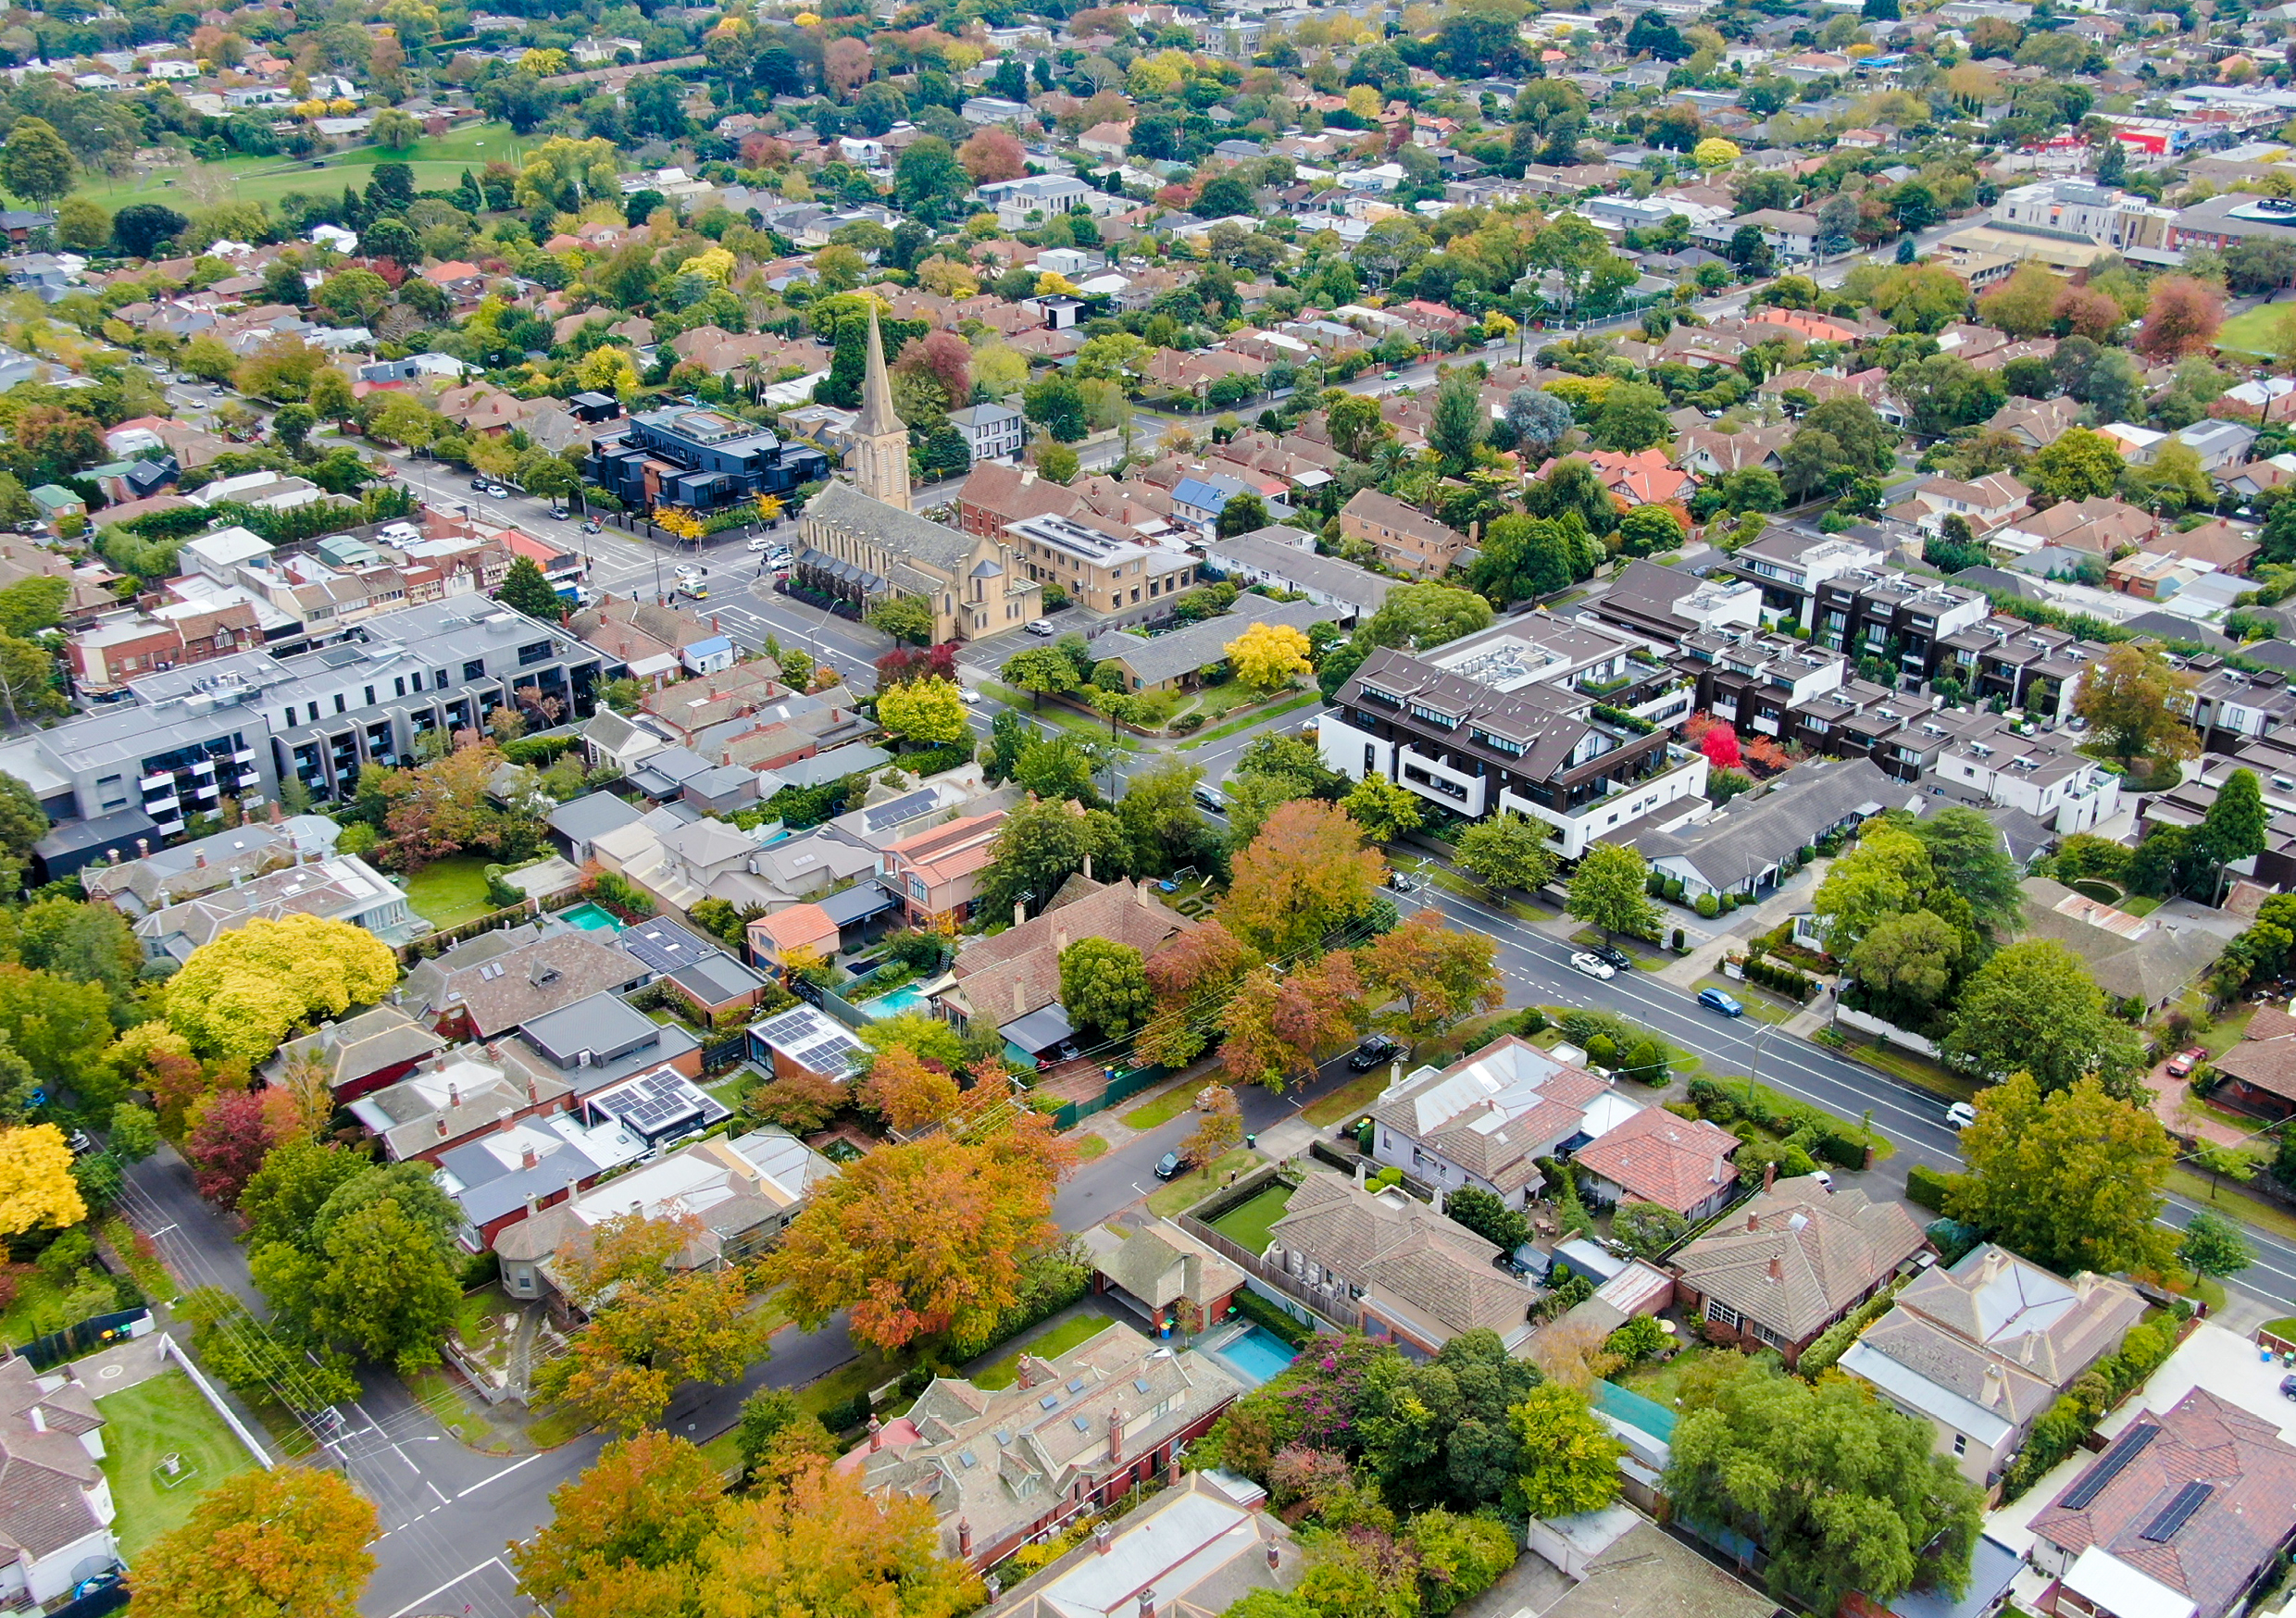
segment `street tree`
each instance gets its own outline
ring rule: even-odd
[[[1341,807],[1376,841],[1387,842],[1422,824],[1422,801],[1417,794],[1373,770],[1341,800]]]
[[[1567,913],[1602,929],[1607,940],[1621,934],[1640,938],[1652,937],[1658,926],[1657,913],[1647,894],[1649,867],[1641,853],[1628,845],[1599,841],[1589,848],[1568,882]]]
[[[1485,935],[1452,929],[1433,908],[1415,912],[1403,924],[1356,951],[1358,969],[1371,1003],[1398,1002],[1397,1025],[1416,1040],[1431,1036],[1469,1014],[1495,1009],[1505,998],[1496,965],[1496,944]]]
[[[1518,1438],[1524,1468],[1508,1492],[1508,1505],[1536,1518],[1563,1517],[1600,1510],[1616,1498],[1621,1478],[1616,1466],[1627,1447],[1594,1417],[1585,1394],[1551,1380],[1529,1389],[1509,1413]]]
[[[1197,1126],[1179,1149],[1183,1160],[1199,1166],[1214,1163],[1242,1139],[1242,1133],[1240,1104],[1232,1089],[1223,1084],[1207,1085],[1197,1101],[1201,1115]]]
[[[1109,1039],[1123,1039],[1146,1022],[1154,1002],[1141,952],[1135,947],[1102,937],[1076,939],[1059,955],[1060,1002],[1079,1027]]]
[[[1886,918],[1915,909],[1936,886],[1936,874],[1924,840],[1893,820],[1877,819],[1862,827],[1857,845],[1834,861],[1812,902],[1815,913],[1826,927],[1828,951],[1845,959],[1869,931]]]
[[[226,1210],[233,1209],[243,1189],[279,1139],[260,1095],[242,1089],[224,1089],[211,1096],[194,1121],[184,1143],[184,1156],[193,1167],[194,1186],[200,1196]]]
[[[955,682],[943,679],[927,679],[905,683],[880,692],[877,698],[879,721],[886,730],[904,741],[922,746],[944,746],[958,741],[969,733],[968,711]]]
[[[2015,929],[2022,896],[2016,867],[2002,845],[2001,833],[1982,813],[1966,805],[1953,804],[1932,812],[1916,824],[1915,832],[1927,851],[1935,888],[1955,892],[1965,901],[1977,926],[1994,938],[2004,937]]]
[[[2237,1274],[2254,1263],[2254,1252],[2241,1226],[2233,1220],[2209,1210],[2202,1210],[2196,1214],[2182,1232],[2177,1249],[2177,1261],[2197,1274],[2219,1279]]]
[[[1708,1401],[1685,1413],[1676,1427],[1666,1487],[1679,1509],[1751,1538],[1767,1550],[1770,1592],[1800,1608],[1834,1612],[1853,1588],[1882,1603],[1909,1589],[1936,1587],[1956,1596],[1965,1587],[1983,1508],[1978,1488],[1960,1475],[1951,1456],[1935,1454],[1929,1424],[1899,1413],[1846,1377],[1812,1384],[1785,1375],[1771,1362],[1749,1360],[1737,1363]]]
[[[703,1240],[707,1234],[698,1215],[649,1219],[634,1210],[568,1237],[555,1254],[555,1266],[571,1297],[591,1317],[589,1325],[571,1338],[566,1352],[547,1362],[533,1377],[536,1392],[627,1435],[657,1422],[674,1391],[687,1381],[724,1384],[736,1380],[765,1348],[757,1319],[747,1311],[754,1273],[748,1265],[729,1264],[714,1269],[670,1267],[680,1251]]]
[[[1170,940],[1145,966],[1155,1000],[1154,1015],[1134,1043],[1137,1055],[1173,1068],[1185,1066],[1202,1053],[1221,1008],[1254,963],[1250,950],[1215,918]]]
[[[1000,667],[999,677],[1003,681],[1032,695],[1032,706],[1041,710],[1042,694],[1073,691],[1080,683],[1074,660],[1056,646],[1036,646],[1017,653]]]
[[[834,1442],[817,1420],[803,1405],[792,1389],[762,1385],[743,1401],[734,1442],[742,1462],[742,1482],[755,1484],[786,1484],[795,1472],[835,1457]]]
[[[1316,800],[1301,800],[1278,806],[1250,843],[1235,856],[1229,890],[1219,909],[1220,919],[1234,936],[1265,956],[1279,958],[1317,948],[1328,934],[1361,915],[1376,895],[1386,867],[1380,853],[1365,846],[1362,828],[1339,806]]]
[[[1456,863],[1492,893],[1509,887],[1536,891],[1552,877],[1557,865],[1545,826],[1511,810],[1468,826],[1456,843]]]
[[[2145,1064],[2140,1036],[2115,1014],[2078,956],[2056,940],[2035,939],[2003,947],[1965,980],[1955,998],[1953,1021],[1941,1045],[1948,1060],[1983,1079],[2020,1072],[2031,1075],[2045,1091],[2063,1089],[2084,1078],[2097,1078],[2111,1094],[2128,1094]]]
[[[1047,1172],[1040,1153],[1017,1150],[1017,1130],[976,1144],[944,1136],[879,1148],[827,1183],[789,1227],[781,1249],[765,1262],[766,1284],[781,1284],[792,1316],[805,1330],[817,1330],[834,1312],[850,1308],[853,1335],[889,1352],[926,1334],[946,1334],[961,1339],[983,1336],[1019,1294],[1023,1257],[1043,1247],[1055,1235],[1049,1215],[1056,1172]]]
[[[2149,1108],[2114,1098],[2094,1079],[2083,1079],[2064,1089],[2047,1091],[2028,1074],[2017,1073],[1978,1094],[1976,1122],[1962,1132],[1959,1145],[1969,1170],[1952,1183],[1944,1212],[2045,1267],[2065,1275],[2156,1266],[2167,1256],[2168,1238],[2157,1223],[2176,1149]]]
[[[1319,1053],[1354,1032],[1362,988],[1353,956],[1341,952],[1296,967],[1281,977],[1264,965],[1244,976],[1220,1013],[1218,1024],[1225,1035],[1221,1051],[1222,1068],[1236,1083],[1255,1083],[1279,1093],[1302,1071],[1312,1068]]]
[[[1289,687],[1301,676],[1311,671],[1307,635],[1293,626],[1257,622],[1251,624],[1236,638],[1222,648],[1236,676],[1247,688],[1258,692],[1270,692]]]
[[[531,1538],[513,1545],[508,1553],[521,1592],[555,1612],[568,1612],[568,1602],[587,1602],[586,1591],[614,1590],[617,1601],[634,1589],[682,1590],[694,1560],[716,1531],[724,1505],[723,1469],[684,1438],[648,1429],[608,1443],[590,1469],[552,1491],[550,1517]],[[602,1601],[595,1610],[599,1614],[615,1610]],[[644,1575],[663,1575],[659,1586]]]
[[[172,1618],[353,1618],[376,1561],[366,1548],[381,1530],[374,1506],[338,1471],[298,1465],[240,1472],[209,1484],[182,1525],[159,1537],[137,1560],[134,1600],[139,1612]]]
[[[929,601],[919,596],[886,597],[871,607],[866,616],[866,621],[895,640],[921,646],[930,642],[933,629],[933,616]]]
[[[44,1227],[68,1228],[87,1218],[87,1209],[72,1175],[73,1155],[62,1131],[51,1123],[0,1129],[0,1238],[19,1236]]]

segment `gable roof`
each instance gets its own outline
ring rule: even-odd
[[[1293,1193],[1283,1215],[1270,1226],[1272,1244],[1311,1260],[1355,1285],[1388,1296],[1446,1337],[1478,1327],[1490,1327],[1505,1339],[1525,1335],[1529,1295],[1522,1284],[1493,1267],[1496,1245],[1402,1193],[1376,1194],[1338,1175],[1310,1172]]]
[[[1612,1108],[1633,1108],[1589,1070],[1561,1063],[1517,1036],[1508,1035],[1443,1070],[1422,1069],[1384,1091],[1371,1112],[1379,1123],[1504,1193],[1544,1183],[1536,1160],[1579,1133],[1594,1137],[1607,1131]],[[1598,1108],[1604,1115],[1591,1126]]]
[[[967,940],[952,966],[957,988],[976,1012],[1000,1026],[1059,1001],[1059,957],[1068,944],[1093,937],[1135,948],[1145,960],[1197,923],[1163,904],[1149,883],[1128,881],[1104,885],[1079,874],[1070,876],[1042,912],[995,935]]]
[[[1892,779],[1867,757],[1809,764],[1793,770],[1767,794],[1742,796],[1706,819],[1673,831],[1645,830],[1634,844],[1651,863],[1671,858],[1688,865],[1713,887],[1726,890],[1741,883],[1815,840],[1818,834],[1853,816],[1868,815],[1911,798],[1912,789]]]
[[[1686,1284],[1775,1330],[1790,1343],[1797,1343],[1826,1326],[1927,1244],[1921,1227],[1901,1201],[1876,1202],[1853,1189],[1827,1189],[1813,1175],[1784,1179],[1731,1212],[1728,1220],[1685,1247],[1675,1258],[1675,1271]]]
[[[632,984],[648,975],[643,963],[575,927],[536,936],[520,927],[504,935],[486,935],[415,966],[403,983],[404,1002],[432,1020],[465,1011],[480,1038],[489,1038],[593,994]],[[524,937],[480,952],[471,948],[493,937]]]

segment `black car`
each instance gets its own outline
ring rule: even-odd
[[[2279,1390],[2283,1396],[2296,1400],[2296,1375],[2289,1375],[2282,1378],[2279,1384]]]
[[[1160,1158],[1154,1166],[1154,1175],[1160,1180],[1170,1180],[1182,1173],[1186,1165],[1181,1154],[1176,1151],[1168,1151]]]
[[[1604,944],[1593,948],[1590,952],[1614,967],[1622,970],[1631,969],[1633,962],[1626,952],[1612,945]]]
[[[1360,1072],[1367,1071],[1391,1060],[1403,1050],[1400,1043],[1391,1038],[1382,1034],[1374,1034],[1364,1038],[1347,1060],[1350,1070]]]

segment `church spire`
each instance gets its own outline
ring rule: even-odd
[[[871,497],[906,510],[910,500],[908,434],[894,407],[877,311],[872,303],[861,414],[854,430],[854,469],[856,485]]]

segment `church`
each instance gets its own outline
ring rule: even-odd
[[[932,643],[980,640],[1017,630],[1043,616],[1042,587],[1017,561],[1015,545],[1004,535],[969,535],[911,512],[908,430],[896,415],[876,313],[872,310],[862,411],[847,455],[854,481],[832,480],[806,504],[798,524],[802,545],[792,568],[797,581],[865,607],[889,598],[917,597],[932,608]]]

